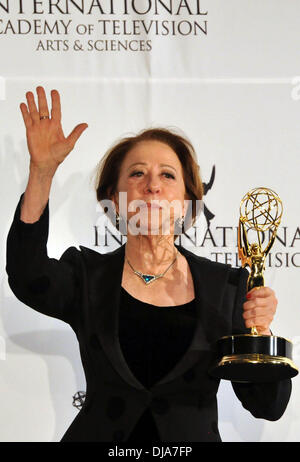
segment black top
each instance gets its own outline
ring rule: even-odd
[[[121,298],[119,316],[119,331],[120,345],[125,359],[130,369],[137,378],[145,387],[149,388],[157,381],[172,369],[185,352],[190,344],[193,336],[195,325],[195,299],[185,304],[173,306],[158,306],[146,303],[136,299],[121,286]],[[148,408],[139,419],[127,441],[160,441],[156,425],[151,413]]]

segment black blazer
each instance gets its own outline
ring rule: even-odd
[[[47,256],[47,246],[49,219],[49,201],[39,220],[32,224],[25,223],[20,220],[20,205],[24,192],[20,198],[7,239],[7,261],[6,268],[9,284],[16,297],[30,307],[44,314],[67,322],[75,332],[79,343],[81,358],[86,378],[86,398],[82,408],[60,441],[97,441],[101,442],[126,441],[142,413],[149,407],[156,423],[162,441],[181,442],[221,441],[218,429],[217,404],[216,395],[220,380],[211,377],[207,372],[215,360],[214,343],[220,337],[234,333],[247,332],[242,316],[242,305],[245,299],[248,270],[210,261],[197,255],[181,246],[175,245],[187,259],[194,282],[197,318],[193,338],[188,348],[174,368],[148,390],[137,379],[128,367],[121,350],[118,335],[118,313],[124,258],[125,244],[113,251],[103,254],[82,246],[68,248],[58,260]],[[285,380],[277,383],[261,384],[232,383],[233,389],[245,408],[256,417],[271,420],[278,420],[285,410],[291,393],[291,380]]]

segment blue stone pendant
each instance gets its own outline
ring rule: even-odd
[[[126,257],[125,257],[129,265],[135,274],[139,276],[144,282],[145,284],[149,284],[159,278],[163,277],[170,267],[174,264],[176,259],[177,259],[178,253],[178,251],[177,250],[176,256],[174,260],[164,272],[165,273],[157,274],[159,275],[144,274],[134,269]]]
[[[140,276],[143,281],[147,284],[149,284],[155,280],[163,276],[161,274],[157,275],[150,275],[144,274],[135,270],[134,271],[138,276]]]
[[[155,277],[150,275],[142,275],[142,277],[145,283],[148,284],[151,282],[152,282],[153,279],[155,279]]]

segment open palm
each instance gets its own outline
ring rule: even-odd
[[[20,107],[26,129],[27,143],[31,161],[35,166],[43,168],[56,169],[60,163],[64,160],[74,147],[78,139],[87,127],[86,123],[78,124],[66,138],[64,135],[61,123],[61,108],[59,91],[55,90],[51,90],[52,107],[50,116],[44,87],[38,86],[36,90],[38,98],[38,109],[32,92],[26,92],[27,105],[21,102]]]

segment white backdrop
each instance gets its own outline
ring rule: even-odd
[[[197,254],[236,265],[236,235],[239,201],[252,187],[265,186],[275,190],[284,202],[284,213],[278,234],[266,272],[266,284],[274,289],[279,300],[277,315],[271,326],[273,333],[292,340],[294,344],[294,362],[300,367],[300,327],[298,295],[300,254],[299,207],[299,165],[300,67],[298,56],[300,5],[298,1],[270,0],[201,0],[172,1],[138,0],[99,1],[1,0],[0,5],[0,42],[1,72],[0,85],[1,209],[0,222],[1,250],[0,386],[1,390],[0,441],[58,441],[79,411],[72,404],[72,395],[86,388],[76,336],[67,324],[38,313],[17,300],[8,286],[5,265],[6,238],[19,197],[26,187],[29,161],[24,126],[19,106],[27,91],[43,85],[50,99],[50,89],[57,88],[61,95],[64,131],[67,135],[77,123],[87,122],[89,126],[72,152],[56,173],[50,196],[50,229],[48,245],[49,256],[58,258],[68,246],[81,244],[104,253],[119,246],[115,239],[107,235],[107,246],[99,228],[96,244],[95,233],[99,212],[93,187],[93,170],[106,150],[118,138],[151,126],[178,127],[191,140],[196,150],[204,181],[208,182],[215,166],[215,180],[204,202],[214,217],[210,222],[211,238],[203,240],[206,229],[204,216],[199,221],[199,228],[187,232],[194,241],[184,238],[181,243]],[[256,419],[241,406],[228,382],[222,382],[219,391],[219,427],[223,441],[299,441],[300,421],[299,375],[293,381],[293,392],[285,414],[277,423]]]

